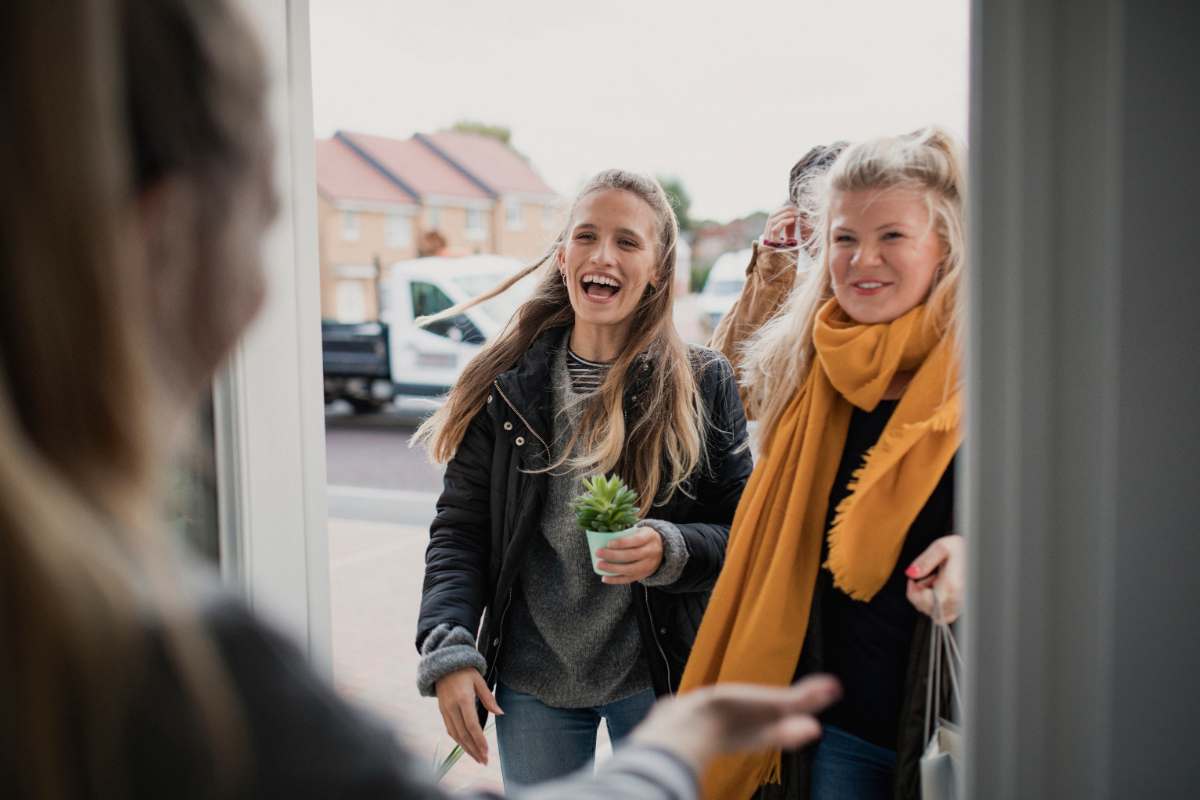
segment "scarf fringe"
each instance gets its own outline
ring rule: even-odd
[[[902,426],[895,430],[885,432],[876,443],[864,456],[862,465],[853,471],[847,486],[848,494],[838,505],[828,533],[829,553],[824,565],[832,571],[835,586],[854,599],[866,602],[871,600],[878,589],[870,593],[848,585],[844,574],[836,566],[840,564],[839,558],[844,540],[839,534],[846,520],[852,513],[861,495],[859,491],[865,477],[872,473],[875,465],[890,455],[905,441],[917,441],[911,434],[922,431],[938,433],[949,433],[958,430],[961,419],[961,409],[958,403],[946,403],[927,419]]]
[[[782,784],[782,776],[781,751],[771,751],[768,762],[759,780],[759,785]]]

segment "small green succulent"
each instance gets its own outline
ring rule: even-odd
[[[584,531],[603,532],[614,532],[626,530],[636,524],[640,511],[634,504],[637,498],[636,494],[616,475],[606,479],[603,475],[597,475],[583,480],[585,491],[574,500],[573,505],[580,526]]]

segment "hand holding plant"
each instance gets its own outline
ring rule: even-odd
[[[583,481],[586,491],[573,501],[578,522],[587,535],[592,553],[594,571],[601,575],[604,583],[612,585],[629,584],[653,575],[663,561],[663,542],[659,533],[650,527],[636,527],[640,510],[635,504],[637,495],[617,476],[607,477],[597,475]]]

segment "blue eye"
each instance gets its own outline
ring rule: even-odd
[[[835,236],[834,241],[837,243],[846,243],[854,241],[853,237],[846,234],[842,234]]]
[[[883,237],[885,239],[898,239],[903,237],[903,234],[897,231],[890,231],[885,233]]]

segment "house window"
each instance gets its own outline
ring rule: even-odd
[[[341,215],[342,223],[342,238],[347,241],[357,241],[360,235],[359,218],[357,213],[353,211],[343,211]]]
[[[441,219],[440,208],[434,207],[427,208],[427,224],[426,226],[428,230],[433,231],[439,230],[441,223]]]
[[[524,226],[523,213],[523,208],[520,202],[516,200],[510,200],[505,202],[506,225],[507,230],[514,231],[522,230]]]
[[[487,224],[484,211],[480,209],[468,209],[466,220],[466,235],[468,240],[473,241],[480,241],[485,239],[487,235]]]
[[[341,322],[362,322],[367,320],[367,301],[366,282],[358,280],[340,280],[336,286],[336,309],[337,319]]]
[[[412,225],[409,217],[401,214],[389,214],[386,222],[387,242],[390,247],[409,247],[412,243]]]

